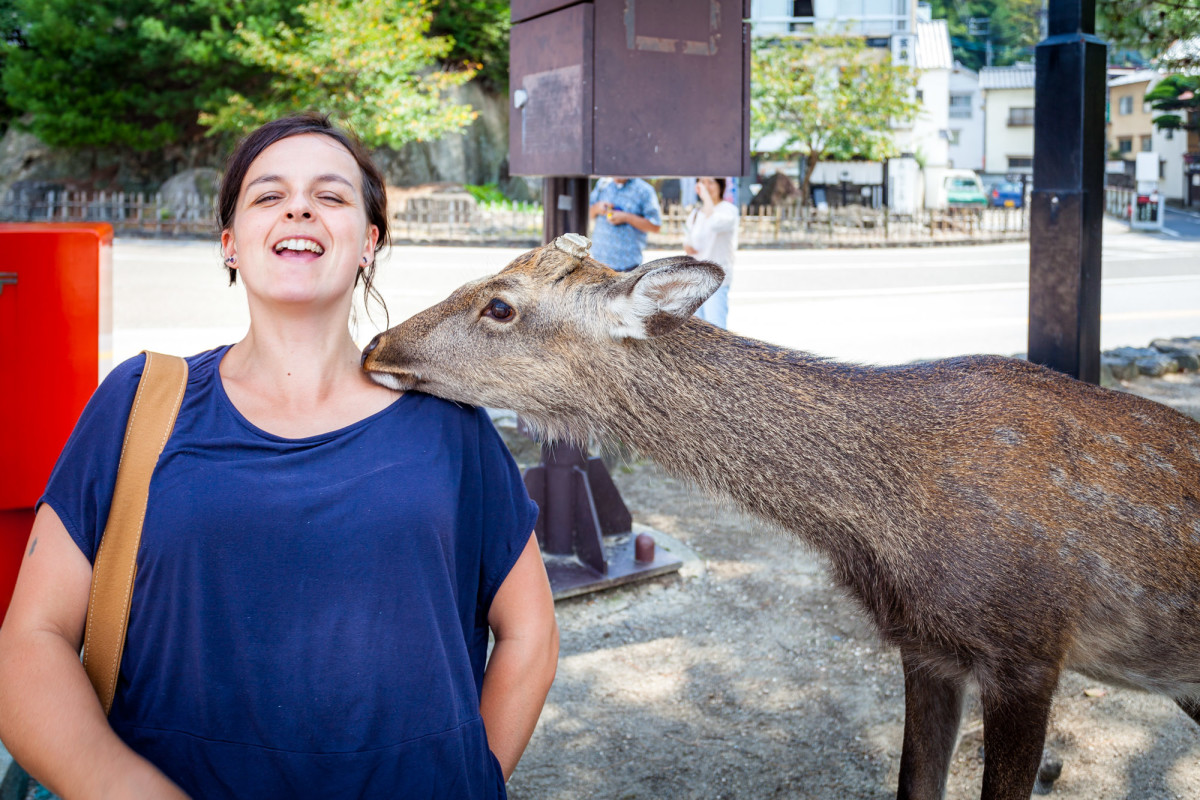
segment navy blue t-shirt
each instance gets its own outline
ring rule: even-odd
[[[120,737],[196,798],[503,798],[501,769],[489,749],[479,709],[491,601],[532,534],[537,511],[507,450],[484,412],[418,393],[406,393],[384,410],[338,431],[300,439],[286,439],[258,429],[238,412],[225,394],[217,369],[227,347],[194,356],[178,421],[152,478],[123,660],[110,722]],[[90,561],[107,519],[128,412],[145,361],[140,355],[117,367],[96,391],[59,459],[44,496]]]

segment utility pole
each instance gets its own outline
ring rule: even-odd
[[[983,36],[985,43],[985,66],[989,67],[992,66],[993,56],[993,50],[990,35],[990,17],[972,17],[968,19],[968,34],[975,37]]]

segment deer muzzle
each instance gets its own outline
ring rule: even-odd
[[[361,361],[361,366],[375,382],[398,391],[403,391],[414,389],[418,382],[418,376],[413,372],[393,365],[382,363],[377,352],[383,334],[377,334],[363,350]]]

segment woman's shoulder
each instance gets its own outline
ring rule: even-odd
[[[418,391],[410,390],[406,394],[411,412],[424,414],[448,420],[456,420],[464,422],[487,418],[486,409],[459,402],[445,399]]]
[[[94,400],[99,403],[114,403],[128,405],[136,392],[145,369],[147,354],[145,350],[115,365],[101,382],[94,395]],[[190,386],[217,366],[227,346],[185,357],[189,370],[188,380]]]

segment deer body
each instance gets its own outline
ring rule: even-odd
[[[985,800],[1025,800],[1036,778],[1051,700],[1061,669],[1071,668],[1101,680],[1168,694],[1200,721],[1200,425],[1163,405],[1082,383],[1026,362],[994,357],[967,357],[914,366],[874,368],[841,364],[730,334],[689,316],[720,283],[720,268],[688,259],[670,259],[621,275],[565,250],[547,245],[376,338],[363,361],[381,382],[475,404],[514,409],[551,439],[618,439],[676,473],[797,535],[828,558],[834,577],[867,610],[885,639],[899,647],[906,673],[906,718],[899,798],[940,798],[956,738],[965,681],[977,681],[984,713]]]

